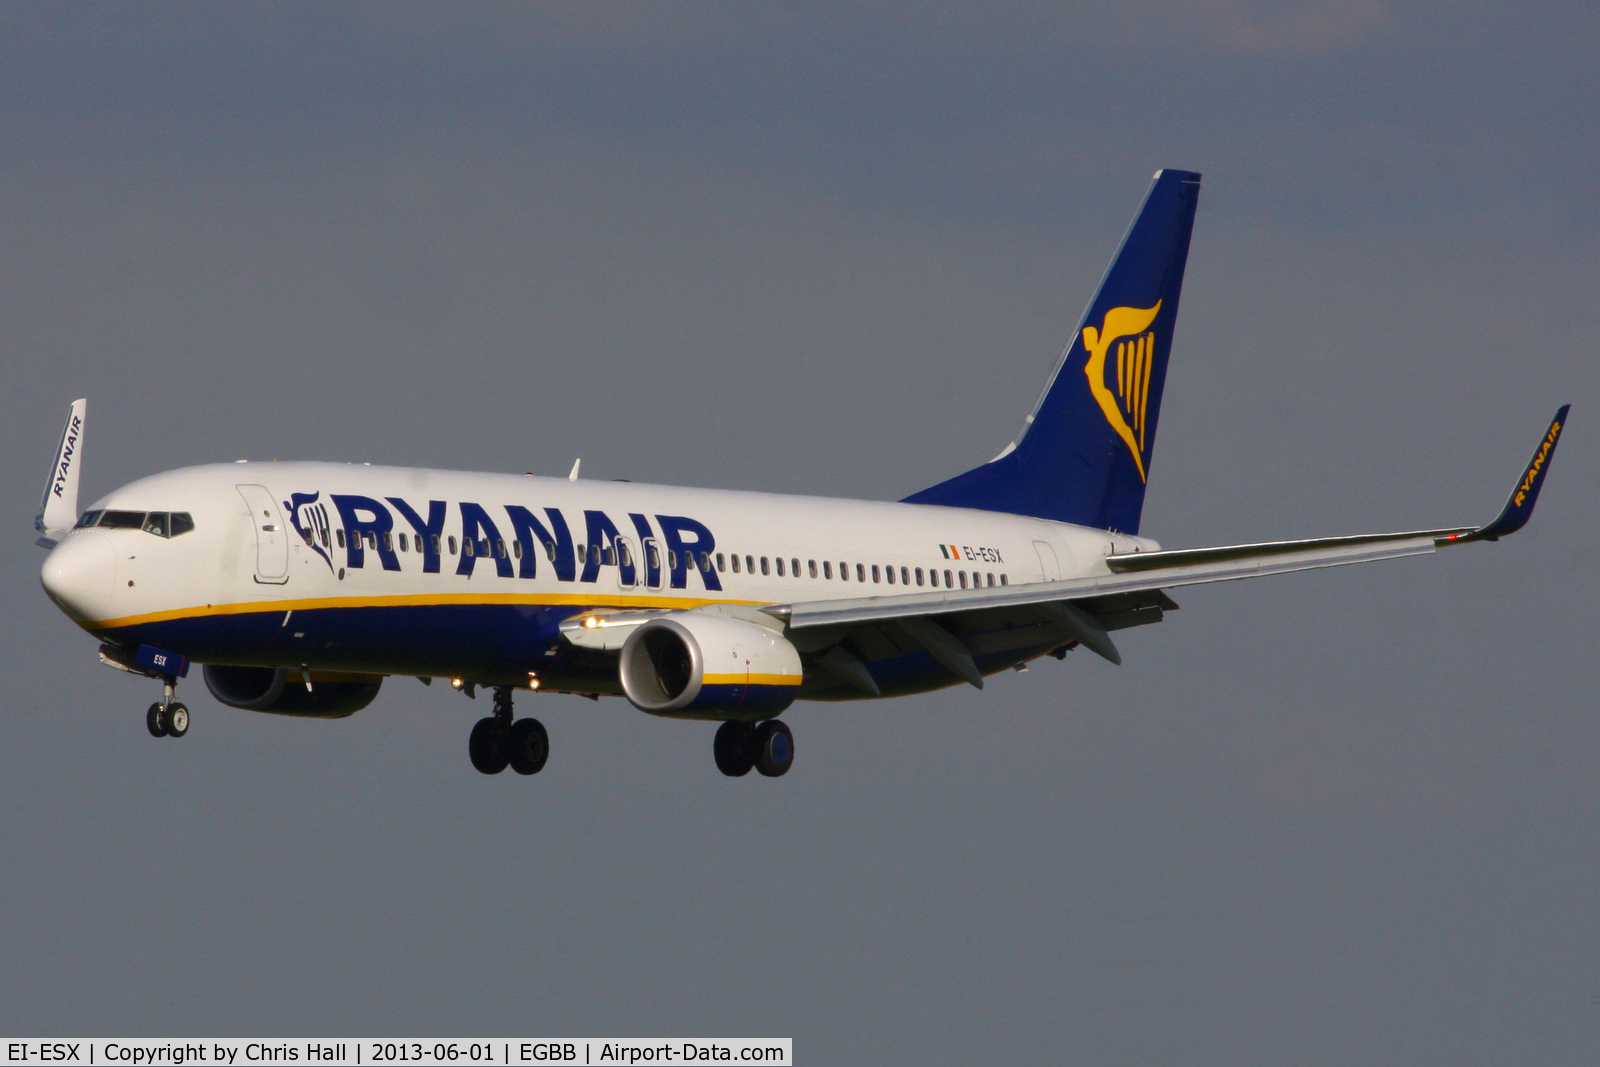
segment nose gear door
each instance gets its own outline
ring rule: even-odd
[[[278,505],[265,486],[241,483],[237,488],[251,513],[256,547],[256,564],[255,579],[258,583],[279,585],[287,583],[289,576],[288,568],[289,540]]]

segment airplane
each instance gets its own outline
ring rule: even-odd
[[[40,577],[50,600],[98,642],[103,664],[162,683],[162,695],[145,713],[150,735],[184,737],[190,717],[175,688],[196,663],[213,697],[232,708],[292,716],[343,718],[369,705],[387,677],[442,678],[469,697],[490,690],[494,709],[469,731],[469,762],[483,774],[540,772],[549,754],[548,732],[536,717],[514,717],[516,691],[622,697],[648,715],[714,722],[713,762],[727,776],[786,774],[795,756],[793,733],[780,716],[794,702],[884,699],[965,684],[982,690],[986,677],[1080,649],[1120,665],[1112,632],[1162,621],[1179,587],[1411,556],[1516,533],[1530,518],[1571,405],[1560,407],[1498,517],[1480,526],[1167,550],[1139,530],[1200,183],[1197,172],[1159,170],[1074,333],[1016,439],[992,460],[894,503],[583,480],[576,463],[567,478],[313,462],[223,463],[183,468],[132,481],[77,512],[87,402],[72,403],[36,523],[47,556]]]

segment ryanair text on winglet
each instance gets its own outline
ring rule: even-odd
[[[51,489],[52,495],[58,498],[62,497],[70,469],[74,459],[77,442],[81,433],[82,419],[74,413],[66,431],[64,443]]]
[[[1536,481],[1562,429],[1561,422],[1557,419],[1552,424],[1540,448],[1519,484],[1513,498],[1515,505],[1520,506]]]

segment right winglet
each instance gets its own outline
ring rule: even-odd
[[[1519,530],[1527,523],[1532,513],[1570,409],[1570,404],[1561,406],[1511,493],[1501,513],[1491,522],[1473,531],[1452,534],[1439,538],[1439,545],[1463,543],[1482,540],[1494,541]]]
[[[40,536],[36,543],[48,548],[53,547],[72,529],[77,520],[79,474],[86,409],[86,399],[78,399],[72,403],[62,434],[35,524]]]

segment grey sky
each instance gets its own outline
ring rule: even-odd
[[[0,588],[14,638],[1,688],[13,725],[0,756],[0,1027],[11,1033],[318,1034],[551,1032],[792,1035],[804,1064],[912,1062],[1575,1064],[1600,1054],[1595,554],[1600,132],[1600,25],[1592,6],[1217,2],[1047,7],[723,5],[624,7],[0,6],[0,344],[11,372],[0,439],[15,545]],[[562,474],[580,454],[588,476],[894,499],[990,457],[1015,433],[1154,170],[1167,164],[1206,173],[1143,530],[1172,546],[1488,519],[1559,402],[1573,415],[1534,524],[1514,539],[1418,560],[1185,593],[1166,623],[1125,636],[1121,669],[1076,655],[969,689],[892,702],[794,707],[798,762],[782,781],[725,780],[711,766],[709,726],[653,720],[618,702],[523,698],[552,733],[550,767],[535,780],[482,779],[466,762],[466,732],[483,705],[399,679],[350,721],[305,724],[223,708],[188,683],[196,723],[183,743],[151,741],[140,720],[150,687],[110,671],[40,592],[29,526],[66,402],[88,395],[87,498],[155,470],[218,459],[324,458]]]

